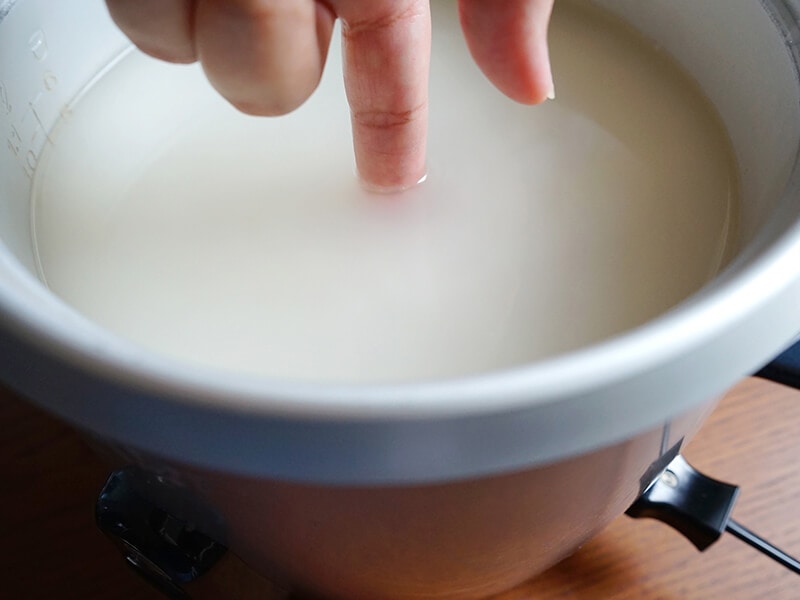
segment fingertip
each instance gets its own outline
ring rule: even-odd
[[[380,176],[376,179],[366,178],[357,168],[357,174],[362,188],[368,192],[381,195],[391,195],[398,194],[415,187],[425,182],[427,178],[427,173],[423,168],[421,176],[418,172],[420,171],[410,172],[400,180],[396,176],[396,171],[388,176]]]
[[[511,99],[524,104],[537,104],[555,97],[553,80],[549,58],[547,35],[553,0],[505,0],[501,3],[491,0],[459,0],[459,11],[463,32],[473,58],[487,77],[497,88]]]
[[[167,62],[177,64],[190,64],[196,62],[197,58],[196,54],[193,49],[189,50],[166,47],[155,45],[149,45],[143,41],[135,44],[139,50],[150,57]]]
[[[274,4],[259,2],[232,3],[225,0],[205,0],[198,4],[196,22],[197,49],[202,66],[211,85],[235,107],[246,114],[261,116],[279,116],[293,111],[305,102],[319,84],[332,34],[334,16],[326,9],[313,0],[305,0],[292,3]]]
[[[230,92],[216,85],[212,82],[212,86],[238,111],[246,115],[261,117],[274,117],[286,115],[292,112],[301,106],[310,95],[310,93],[302,93],[292,96],[285,94],[279,95],[274,95],[268,99],[253,99],[248,97],[240,98],[232,96]]]
[[[490,78],[493,84],[505,95],[516,102],[527,105],[537,105],[549,100],[555,100],[555,89],[548,63],[548,68],[529,73],[528,77],[503,78],[495,76]]]

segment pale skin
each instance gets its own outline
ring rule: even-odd
[[[285,114],[300,106],[315,90],[322,74],[336,18],[342,22],[345,87],[351,112],[356,167],[365,186],[377,191],[398,191],[412,186],[424,177],[428,106],[428,76],[430,53],[430,0],[106,0],[112,17],[124,32],[145,53],[170,62],[189,63],[199,60],[212,86],[232,104],[247,114],[275,116]],[[460,21],[472,56],[489,79],[510,98],[521,103],[538,104],[554,93],[547,46],[547,28],[554,0],[459,0]]]

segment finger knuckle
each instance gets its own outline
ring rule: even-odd
[[[394,109],[368,109],[353,111],[352,116],[354,121],[358,126],[369,129],[382,130],[389,130],[403,127],[415,122],[424,117],[427,113],[427,102],[423,102],[410,108],[398,110]]]
[[[346,20],[343,24],[343,35],[347,38],[351,39],[365,33],[372,33],[398,26],[421,17],[424,17],[425,11],[417,0],[413,0],[405,2],[398,2],[391,12],[383,12],[363,18],[351,18]]]

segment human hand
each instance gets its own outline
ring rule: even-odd
[[[238,109],[253,115],[282,115],[295,109],[310,96],[320,81],[336,17],[342,20],[345,89],[350,106],[357,169],[364,183],[373,190],[394,191],[412,186],[424,176],[428,102],[428,76],[430,53],[430,0],[106,0],[113,20],[142,51],[157,58],[180,63],[200,61],[211,84]],[[471,54],[484,73],[500,90],[518,102],[535,104],[554,94],[547,47],[547,27],[554,0],[459,0],[461,23]]]

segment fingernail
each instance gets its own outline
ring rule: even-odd
[[[553,80],[551,78],[549,90],[546,96],[548,100],[555,100],[555,88]]]

